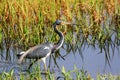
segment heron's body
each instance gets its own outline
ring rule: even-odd
[[[45,60],[50,54],[55,52],[57,50],[62,46],[64,41],[64,37],[62,33],[63,32],[57,31],[59,30],[55,27],[58,25],[61,25],[62,21],[58,20],[53,24],[54,31],[58,34],[60,38],[58,42],[56,43],[51,43],[47,42],[43,44],[38,45],[31,48],[24,52],[22,52],[16,55],[20,58],[19,60],[21,63],[24,58],[36,59],[37,62],[38,59],[42,59],[45,65]],[[32,65],[31,63],[30,67]],[[67,24],[69,24],[68,22]]]
[[[27,54],[26,58],[34,58],[34,59],[38,58],[39,59],[44,57],[48,55],[47,54],[51,53],[52,51],[53,44],[49,43],[43,43],[45,44],[38,45],[33,47],[26,52]],[[33,55],[33,53],[34,53],[34,54]]]
[[[44,57],[48,55],[47,54],[52,52],[53,44],[51,43],[47,43],[49,42],[42,44],[32,47],[25,52],[21,57],[21,60],[23,60],[22,56],[26,58],[33,59],[39,59]]]

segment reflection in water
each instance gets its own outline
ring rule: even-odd
[[[102,73],[106,73],[119,74],[120,70],[120,64],[119,59],[120,61],[119,54],[119,48],[120,50],[119,42],[120,44],[119,39],[116,38],[117,34],[115,32],[108,36],[106,36],[104,37],[108,39],[105,42],[101,40],[104,40],[102,39],[98,40],[95,38],[89,35],[87,39],[85,39],[83,35],[84,35],[82,29],[77,32],[75,28],[77,27],[73,27],[73,34],[71,39],[73,39],[71,43],[69,42],[65,42],[63,47],[57,52],[51,56],[52,57],[47,58],[47,64],[48,68],[54,72],[55,72],[56,75],[60,75],[59,73],[63,65],[66,69],[67,70],[73,70],[75,64],[78,69],[82,69],[83,66],[85,70],[86,70],[94,77],[98,72]],[[14,69],[14,72],[18,74],[22,70],[20,69],[24,70],[26,69],[32,60],[30,60],[26,59],[23,63],[24,64],[19,65],[17,61],[18,61],[16,54],[22,51],[22,50],[18,48],[13,46],[12,43],[13,42],[6,42],[6,41],[1,44],[0,55],[0,72],[8,72],[12,69]],[[41,71],[43,68],[43,63],[40,63],[41,65]],[[101,23],[101,26],[103,26],[105,25]],[[35,65],[39,65],[39,63],[35,63],[37,64]],[[9,43],[12,45],[7,45]],[[89,25],[91,23],[88,23],[88,24]],[[90,21],[86,21],[88,22]],[[104,38],[103,36],[102,38]],[[109,23],[108,24],[109,26]]]
[[[120,60],[119,51],[118,51],[120,48],[119,46],[113,48],[112,46],[109,50],[109,58],[110,63],[108,64],[106,64],[106,54],[105,52],[99,53],[100,51],[97,47],[95,48],[91,46],[84,44],[82,44],[86,46],[85,47],[81,47],[80,45],[71,44],[65,43],[67,44],[64,44],[63,48],[55,54],[53,56],[55,57],[49,57],[47,60],[47,66],[57,74],[55,75],[60,75],[59,73],[63,65],[66,69],[67,70],[73,70],[75,64],[78,69],[82,69],[83,66],[85,70],[87,70],[94,78],[97,73],[104,73],[119,74],[120,70]],[[14,73],[15,71],[18,75],[22,68],[24,71],[29,64],[30,64],[30,60],[25,60],[22,65],[19,65],[17,61],[18,61],[16,54],[22,51],[22,50],[19,49],[14,47],[13,48],[12,44],[10,48],[5,48],[7,47],[3,46],[3,49],[0,50],[0,72],[7,72],[11,70],[12,69],[14,69]],[[41,62],[41,70],[42,68],[43,62],[42,64]],[[39,63],[35,63],[38,65],[39,65]],[[114,54],[113,52],[114,49]],[[60,55],[62,56],[59,56]]]
[[[77,50],[75,54],[72,54],[72,52],[68,55],[65,57],[65,61],[61,60],[63,59],[58,59],[58,61],[57,61],[60,66],[60,67],[65,66],[66,69],[68,70],[72,70],[74,67],[75,64],[77,68],[82,69],[82,67],[85,67],[83,68],[89,72],[87,73],[90,73],[94,78],[97,73],[102,73],[100,74],[104,73],[119,74],[120,70],[120,60],[119,56],[120,57],[118,52],[116,48],[115,51],[115,55],[110,59],[110,63],[111,67],[107,64],[104,62],[106,61],[104,57],[105,57],[105,54],[104,53],[98,54],[97,54],[99,51],[99,49],[96,49],[89,47],[90,48],[86,47],[83,51],[83,55],[84,59],[83,57],[84,60],[83,60],[80,58],[79,51],[78,52]],[[66,53],[62,48],[61,50],[61,54],[64,53]],[[110,49],[110,56],[112,56],[112,52]]]

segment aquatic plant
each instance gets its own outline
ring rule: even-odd
[[[61,19],[69,21],[75,21],[78,25],[76,29],[78,35],[80,30],[81,31],[83,36],[83,39],[87,40],[88,44],[89,42],[89,36],[93,37],[92,38],[92,42],[90,43],[94,43],[97,40],[101,42],[100,44],[105,42],[104,41],[108,39],[106,36],[111,34],[113,30],[118,30],[117,32],[117,36],[115,36],[119,39],[119,15],[119,6],[120,2],[116,0],[115,2],[112,0],[108,1],[108,0],[103,1],[101,0],[91,0],[87,1],[81,0],[71,1],[73,0],[65,1],[55,1],[47,2],[47,0],[41,1],[36,0],[32,1],[28,0],[27,1],[21,0],[11,0],[13,1],[5,0],[1,0],[0,18],[1,25],[1,29],[3,33],[3,40],[9,39],[7,40],[11,41],[7,43],[10,44],[12,40],[16,46],[22,45],[29,46],[30,46],[43,42],[42,38],[52,32],[51,27],[50,27],[55,20],[57,19]],[[112,26],[112,24],[115,20],[117,26],[115,28],[115,22]],[[66,38],[67,40],[71,42],[70,36],[69,38]],[[68,28],[65,28],[65,30],[68,34]],[[108,31],[106,34],[106,30]]]
[[[119,52],[120,38],[120,1],[118,0],[68,0],[70,1],[64,0],[54,0],[50,1],[46,0],[33,0],[35,1],[27,0],[10,0],[12,1],[6,0],[0,0],[0,43],[4,43],[7,48],[7,52],[8,50],[9,51],[9,48],[12,44],[14,47],[18,47],[24,50],[25,50],[34,45],[39,44],[45,41],[45,37],[49,41],[55,41],[59,38],[53,32],[52,28],[52,24],[56,19],[60,19],[66,21],[72,22],[78,25],[72,25],[73,27],[71,28],[67,26],[60,28],[64,33],[66,33],[65,37],[66,51],[67,55],[71,50],[74,54],[78,49],[82,59],[83,57],[82,50],[83,48],[91,46],[95,48],[99,48],[99,52],[102,53],[104,52],[106,61],[110,66],[110,61],[111,57],[110,54],[110,50],[112,50],[114,56],[114,49],[117,48]],[[9,53],[9,52],[8,52],[7,53],[6,59],[8,59]]]

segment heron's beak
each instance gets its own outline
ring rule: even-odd
[[[69,24],[73,24],[72,23],[68,22],[61,22],[61,25]]]

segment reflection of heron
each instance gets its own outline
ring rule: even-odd
[[[39,59],[40,59],[44,62],[44,66],[46,70],[46,58],[52,53],[53,53],[61,47],[64,41],[64,37],[62,33],[59,31],[58,32],[57,25],[70,24],[72,23],[70,23],[64,22],[60,20],[56,20],[54,24],[53,23],[54,30],[59,36],[60,38],[58,42],[53,44],[53,43],[46,42],[46,43],[39,45],[33,47],[24,52],[22,52],[18,54],[17,55],[19,59],[19,60],[21,64],[21,61],[25,58],[35,59],[36,60],[32,63],[30,65],[28,69],[30,69],[30,68],[33,64],[34,63]]]

